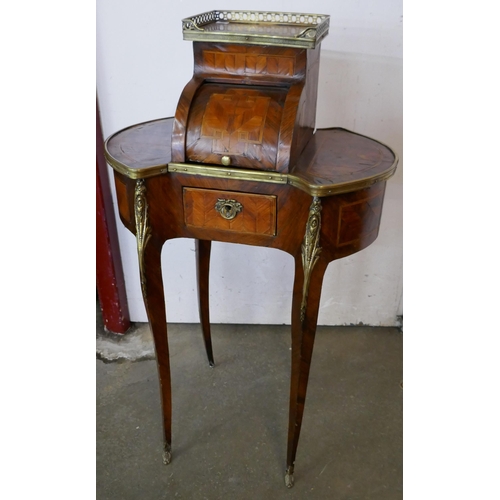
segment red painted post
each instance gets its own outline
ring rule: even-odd
[[[97,291],[105,327],[109,332],[124,334],[130,326],[130,322],[120,253],[108,174],[104,153],[104,143],[100,120],[99,106],[96,100],[96,277]]]

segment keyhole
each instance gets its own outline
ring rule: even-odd
[[[215,210],[220,213],[223,218],[230,220],[234,218],[243,208],[242,205],[234,200],[227,200],[219,199],[215,206]]]

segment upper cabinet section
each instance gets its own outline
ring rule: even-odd
[[[172,136],[172,162],[199,163],[214,166],[235,167],[282,172],[288,172],[313,135],[315,124],[320,41],[327,34],[329,18],[312,14],[232,12],[213,11],[183,21],[184,38],[193,40],[194,74],[182,92],[176,112]]]

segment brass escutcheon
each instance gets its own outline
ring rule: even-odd
[[[215,205],[215,210],[220,213],[223,218],[227,220],[231,220],[235,218],[238,213],[242,211],[243,207],[242,204],[232,199],[218,199]]]

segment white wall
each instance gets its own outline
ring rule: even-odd
[[[401,0],[276,1],[220,1],[212,5],[204,1],[130,0],[97,0],[97,86],[104,136],[108,136],[121,128],[143,121],[173,115],[181,92],[192,73],[192,43],[182,40],[181,19],[210,9],[300,11],[331,15],[330,33],[322,43],[317,120],[317,127],[339,126],[370,136],[391,146],[400,157],[398,172],[388,182],[379,237],[372,245],[357,254],[330,264],[325,276],[318,324],[338,325],[342,324],[395,325],[397,315],[402,314],[402,131],[402,4]],[[211,320],[215,323],[236,323],[289,324],[293,275],[293,258],[279,250],[217,243],[213,244],[211,267]],[[169,322],[198,322],[195,275],[194,244],[192,240],[182,239],[166,242],[162,256]],[[118,222],[119,234],[131,319],[138,322],[147,321],[140,290],[135,238]]]

